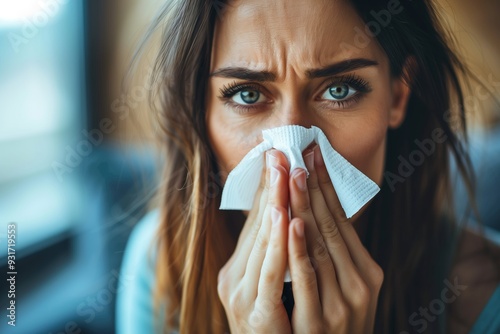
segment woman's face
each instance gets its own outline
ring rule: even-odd
[[[304,1],[300,0],[246,0],[231,3],[224,10],[216,25],[213,44],[207,100],[207,122],[210,141],[217,158],[223,179],[251,149],[261,142],[263,129],[293,124],[301,125],[308,128],[314,125],[321,128],[335,149],[362,172],[380,185],[383,179],[386,132],[388,128],[398,126],[403,119],[409,90],[400,80],[391,79],[387,57],[375,39],[365,32],[364,23],[349,3],[341,1],[319,0]]]

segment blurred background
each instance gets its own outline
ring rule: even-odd
[[[0,0],[0,267],[3,277],[7,276],[7,225],[16,223],[16,327],[7,326],[6,314],[8,286],[4,277],[0,281],[0,333],[113,333],[116,289],[127,282],[119,273],[122,255],[130,232],[137,222],[154,204],[154,196],[158,183],[157,171],[160,164],[154,139],[155,127],[148,114],[147,103],[152,57],[144,57],[124,91],[123,80],[137,45],[142,39],[151,20],[162,5],[163,0],[87,0]],[[439,0],[440,15],[455,38],[457,48],[478,78],[478,82],[472,82],[466,93],[466,107],[470,109],[471,154],[478,177],[478,196],[479,210],[492,238],[500,228],[500,211],[498,189],[500,182],[500,65],[497,60],[500,53],[500,3],[496,1]],[[460,210],[467,204],[463,186],[456,182],[457,206],[460,216],[469,214]]]

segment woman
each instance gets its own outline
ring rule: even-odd
[[[136,281],[118,297],[118,331],[128,333],[153,331],[153,317],[167,332],[177,328],[182,333],[214,332],[378,333],[437,332],[464,333],[486,329],[500,330],[492,314],[500,302],[498,247],[464,228],[452,213],[452,193],[448,172],[450,158],[455,159],[465,181],[471,186],[468,160],[461,143],[466,131],[462,94],[457,73],[465,70],[445,42],[430,1],[349,1],[250,0],[229,2],[190,0],[169,3],[153,26],[165,25],[155,72],[162,104],[159,121],[164,131],[163,145],[167,151],[161,210],[148,218],[135,230],[125,255],[123,272],[134,275]],[[267,152],[260,190],[250,212],[225,212],[218,210],[221,190],[227,175],[249,150],[262,141],[261,130],[289,124],[320,127],[336,150],[382,188],[379,194],[354,217],[346,219],[327,175],[319,149],[311,146],[303,153],[310,175],[307,179],[304,170],[290,170],[284,154],[274,149]],[[281,299],[286,265],[290,267],[295,305],[289,321]],[[146,247],[154,239],[155,269],[143,265]]]

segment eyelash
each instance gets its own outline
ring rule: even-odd
[[[358,102],[364,95],[372,90],[368,82],[361,78],[353,74],[349,74],[343,76],[332,78],[327,81],[328,83],[325,89],[328,89],[334,85],[343,84],[347,84],[347,85],[357,91],[353,95],[345,100],[337,101],[329,100],[324,102],[339,108],[344,109],[350,104]],[[260,89],[259,85],[250,83],[246,84],[239,84],[235,81],[227,86],[225,85],[219,90],[221,95],[218,98],[226,105],[238,110],[239,112],[244,113],[248,112],[251,110],[259,107],[261,103],[245,105],[239,104],[233,101],[232,98],[235,94],[245,90],[254,90],[262,94],[262,90]]]
[[[225,106],[231,107],[237,110],[243,114],[260,106],[258,104],[244,105],[239,104],[233,101],[232,102],[232,97],[236,94],[244,90],[255,90],[262,94],[262,92],[259,86],[255,84],[239,84],[235,81],[227,86],[225,85],[219,90],[221,95],[218,98],[223,101]]]

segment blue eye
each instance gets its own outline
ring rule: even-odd
[[[336,101],[341,100],[348,98],[357,93],[357,90],[356,90],[347,84],[343,83],[339,83],[341,84],[334,84],[329,87],[322,96],[323,99]]]
[[[343,109],[355,103],[367,93],[372,90],[367,81],[353,74],[331,78],[326,86],[324,93],[320,98],[326,103],[328,103],[328,108],[335,109]],[[241,114],[245,114],[253,110],[262,110],[267,107],[269,102],[272,102],[263,91],[262,87],[258,84],[251,83],[239,84],[236,81],[227,86],[225,84],[220,90],[220,94],[219,98],[224,104],[224,105],[236,110]]]
[[[259,91],[251,89],[243,89],[234,95],[232,98],[233,101],[239,104],[253,104],[258,102],[262,102],[263,101],[259,101],[261,97],[261,93]]]

